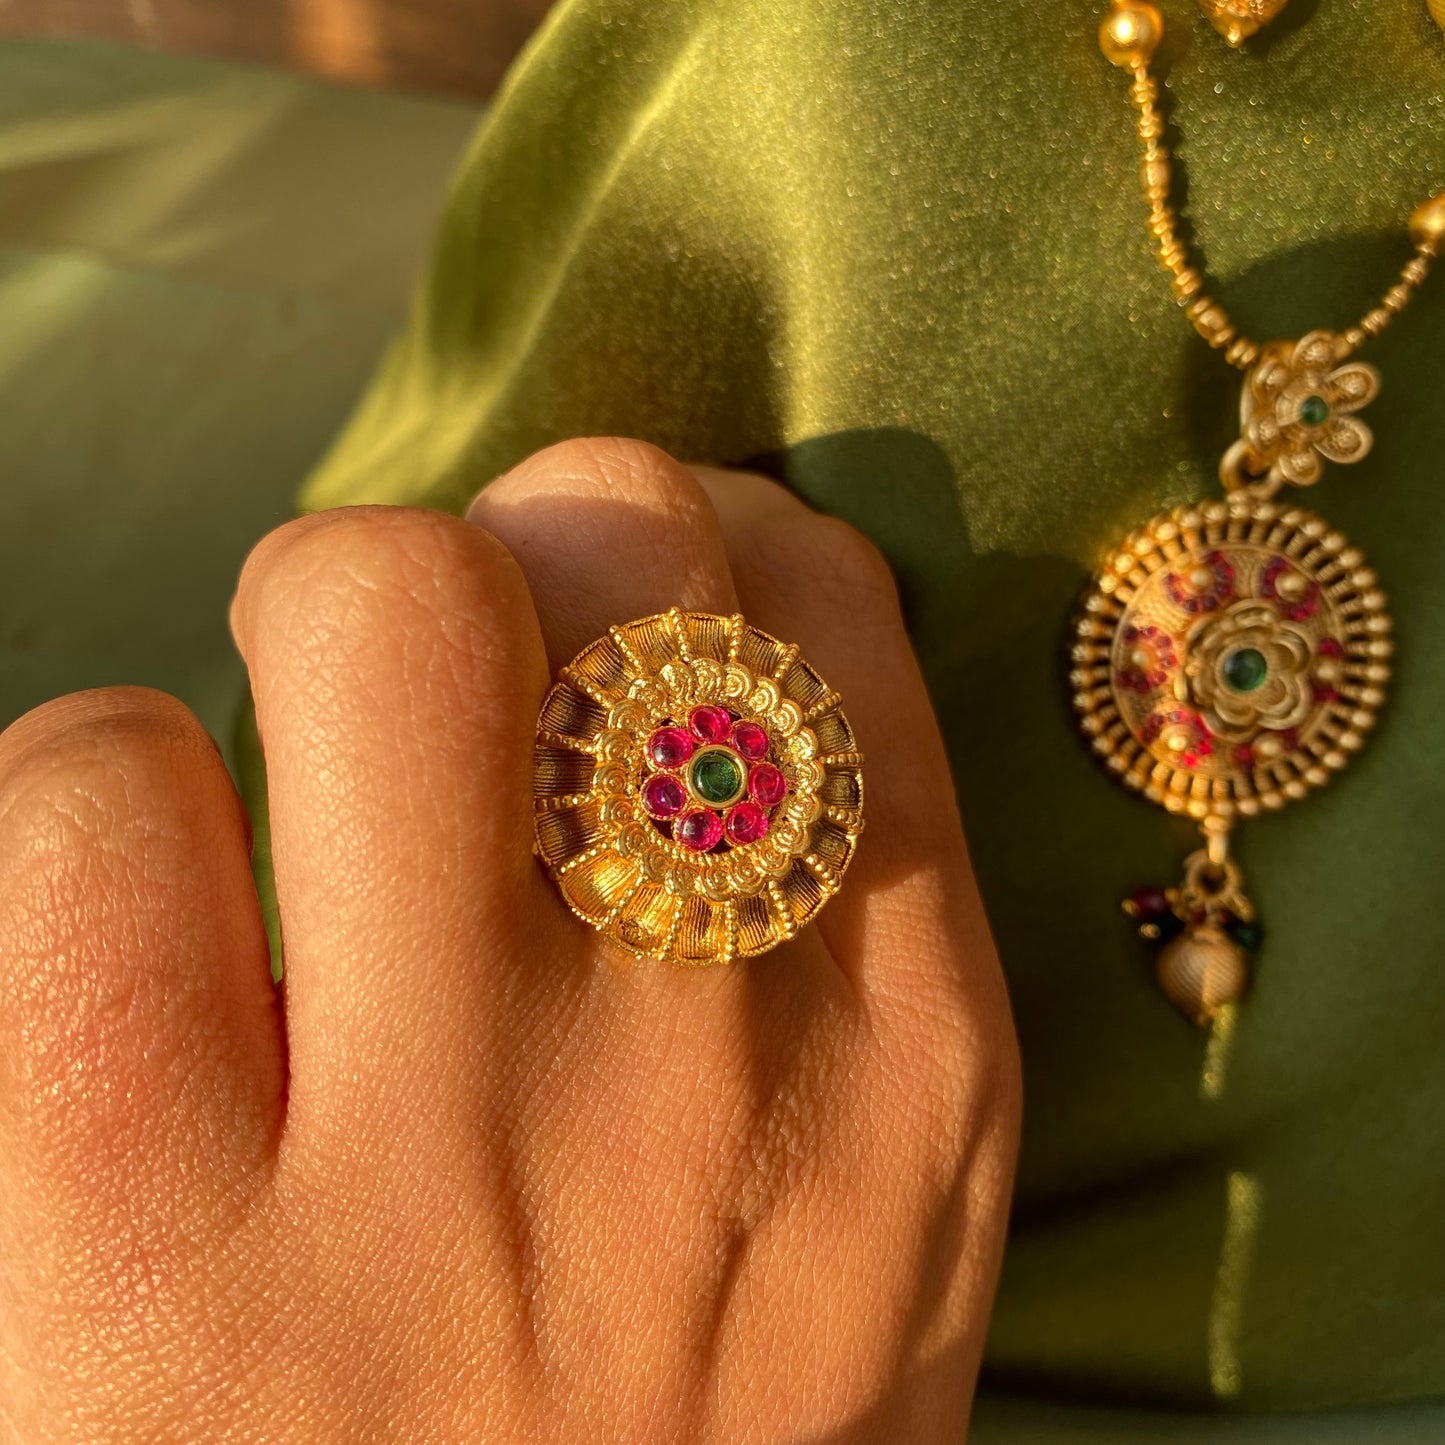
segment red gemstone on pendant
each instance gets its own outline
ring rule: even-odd
[[[696,809],[685,814],[678,819],[674,827],[674,837],[685,846],[695,851],[705,852],[716,846],[723,836],[723,825],[717,814],[707,810]]]
[[[781,771],[771,764],[761,763],[751,769],[748,781],[748,792],[754,802],[766,808],[775,806],[781,802],[787,791],[786,781]]]
[[[735,751],[747,761],[756,762],[766,757],[769,747],[769,739],[767,731],[757,722],[740,720],[732,725],[730,741]]]
[[[648,757],[655,766],[666,769],[677,769],[690,759],[696,747],[695,739],[686,731],[678,727],[663,727],[653,732],[649,738],[646,747]]]
[[[715,744],[724,742],[727,738],[733,721],[730,713],[723,707],[705,705],[694,708],[689,715],[688,723],[693,735],[706,742]]]
[[[662,820],[674,818],[683,811],[687,801],[686,789],[678,778],[667,773],[658,773],[650,777],[642,788],[642,804],[651,817]]]
[[[725,823],[725,834],[730,843],[741,846],[756,842],[766,835],[769,827],[768,814],[754,802],[744,801],[734,806],[728,813]]]
[[[1130,897],[1129,904],[1131,913],[1143,922],[1157,922],[1172,911],[1167,895],[1161,888],[1153,887],[1138,890]]]

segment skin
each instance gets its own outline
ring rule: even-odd
[[[941,743],[884,562],[868,541],[762,478],[687,469],[643,443],[594,439],[549,448],[482,492],[466,519],[401,508],[342,509],[287,524],[248,558],[232,608],[232,629],[249,670],[266,757],[287,983],[275,992],[248,862],[249,825],[219,755],[195,718],[172,697],[136,687],[80,693],[37,708],[0,736],[0,1435],[5,1445],[187,1440],[215,1442],[925,1442],[962,1440],[1002,1247],[1022,1091],[1007,1000],[972,878]],[[733,612],[793,642],[839,691],[867,759],[867,830],[842,892],[798,939],[755,961],[695,972],[622,956],[569,914],[531,855],[530,765],[537,710],[552,672],[607,627],[670,606]]]

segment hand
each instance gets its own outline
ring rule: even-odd
[[[264,743],[285,964],[284,1008],[272,988],[242,809],[211,740],[181,703],[141,688],[76,694],[27,714],[0,739],[0,1440],[35,1445],[166,1441],[330,1445],[334,1442],[926,1442],[962,1439],[1000,1256],[1021,1097],[1008,1007],[966,856],[945,757],[885,565],[867,541],[757,476],[688,471],[644,444],[573,441],[540,454],[481,493],[468,519],[399,508],[344,509],[292,522],[262,541],[246,564],[232,612]],[[607,628],[673,605],[746,617],[793,642],[839,692],[866,756],[867,828],[842,892],[796,940],[758,959],[696,972],[620,955],[568,912],[532,855],[530,770],[537,709],[552,672]]]

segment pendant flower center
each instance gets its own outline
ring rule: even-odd
[[[1237,693],[1249,693],[1255,691],[1264,684],[1268,675],[1268,662],[1263,652],[1254,647],[1241,647],[1230,653],[1224,660],[1221,670],[1221,677],[1228,688]]]

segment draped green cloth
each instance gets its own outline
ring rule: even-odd
[[[571,0],[538,36],[464,160],[418,308],[349,427],[300,495],[305,508],[378,500],[460,509],[477,486],[537,446],[576,433],[638,434],[690,459],[759,466],[873,535],[895,565],[945,732],[976,866],[1010,982],[1024,1052],[1028,1104],[1017,1204],[973,1438],[980,1441],[1417,1441],[1445,1436],[1445,1173],[1445,922],[1439,900],[1445,865],[1445,498],[1445,277],[1365,355],[1385,370],[1374,456],[1305,497],[1367,551],[1399,617],[1399,675],[1386,721],[1362,758],[1325,793],[1246,828],[1240,852],[1269,931],[1256,988],[1228,1038],[1199,1035],[1164,1005],[1116,900],[1139,883],[1173,881],[1191,830],[1110,784],[1073,732],[1060,657],[1077,590],[1111,540],[1165,506],[1213,491],[1216,460],[1235,433],[1236,376],[1188,330],[1147,250],[1126,81],[1097,55],[1094,5],[870,0]],[[1166,64],[1192,223],[1224,300],[1260,339],[1352,324],[1407,259],[1403,220],[1418,197],[1445,186],[1445,41],[1418,0],[1294,6],[1254,51],[1231,53],[1183,0],[1174,0]],[[263,422],[227,466],[171,498],[130,478],[160,528],[171,506],[204,509],[228,566],[355,374],[353,351],[327,353],[324,401],[300,342],[268,359]],[[93,599],[138,589],[140,530],[99,576],[57,572],[75,545],[32,525],[15,554],[42,582],[28,658],[63,650],[84,627],[100,681],[137,668],[93,639]],[[187,388],[235,358],[176,363],[166,321],[137,316],[151,366],[175,368],[169,408],[135,429],[134,446],[163,455],[190,426]],[[224,576],[177,557],[169,595],[196,601],[174,624],[222,643]],[[382,200],[395,157],[351,181],[353,214],[390,226],[425,187]],[[117,492],[100,448],[61,471],[90,508]],[[80,668],[31,674],[30,688],[80,684]],[[66,518],[36,473],[37,516]],[[111,186],[96,216],[124,214],[130,198]],[[331,156],[320,144],[299,165],[320,175]],[[145,643],[157,680],[165,632]],[[192,165],[199,217],[205,167]]]

